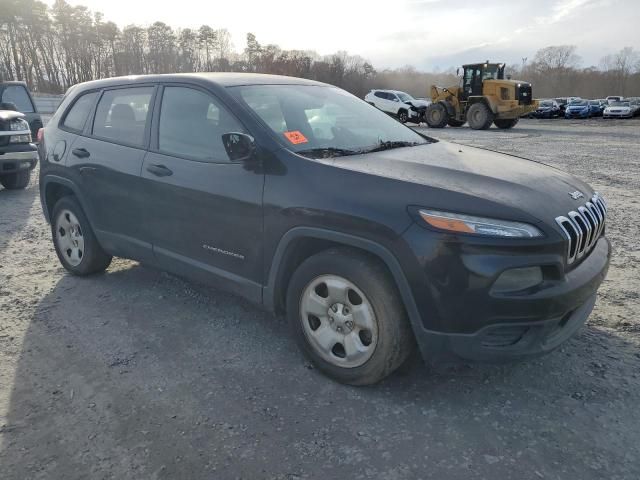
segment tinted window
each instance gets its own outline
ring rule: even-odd
[[[153,87],[140,87],[136,88],[120,89],[105,91],[97,106],[93,129],[93,135],[137,146],[142,146],[144,142],[144,135],[149,106],[153,91]]]
[[[84,127],[87,117],[92,107],[98,92],[92,92],[83,95],[78,98],[66,115],[63,124],[67,128],[78,131],[82,131]]]
[[[177,156],[212,162],[227,162],[229,159],[222,141],[222,135],[226,133],[245,131],[239,122],[213,97],[201,91],[184,87],[165,87],[163,96],[160,116],[159,133],[159,148],[162,152]]]
[[[25,113],[31,113],[35,111],[25,87],[18,85],[12,85],[5,87],[2,96],[1,103],[13,103],[16,107],[18,111]]]
[[[374,95],[379,98],[386,99],[387,99],[387,94],[384,92],[375,92],[375,94]]]

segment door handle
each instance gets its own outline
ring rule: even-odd
[[[71,151],[73,155],[79,158],[87,158],[91,155],[90,154],[85,148],[75,148]]]
[[[163,165],[153,164],[151,164],[146,167],[146,170],[155,175],[160,177],[169,176],[173,174],[172,170],[171,170],[167,167]]]

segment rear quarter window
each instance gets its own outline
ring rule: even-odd
[[[63,121],[62,125],[68,129],[80,132],[83,130],[88,116],[97,96],[97,92],[91,92],[82,95],[76,100],[68,111]]]

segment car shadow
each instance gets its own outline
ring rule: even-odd
[[[42,478],[153,478],[165,479],[257,478],[460,478],[636,478],[637,468],[639,415],[635,412],[639,392],[637,347],[611,332],[589,326],[557,352],[528,363],[499,366],[464,366],[429,370],[417,356],[381,384],[364,388],[344,386],[325,378],[302,358],[288,332],[287,323],[231,295],[201,286],[135,263],[117,260],[106,273],[81,279],[64,274],[32,312],[11,386],[9,409],[1,433],[0,470],[7,479]]]

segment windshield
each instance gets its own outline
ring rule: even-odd
[[[630,103],[628,102],[627,102],[616,101],[612,103],[611,106],[626,107],[630,107]]]
[[[229,87],[229,91],[240,101],[244,103],[268,126],[289,149],[308,156],[317,157],[339,156],[362,153],[369,151],[430,143],[431,142],[381,111],[343,90],[333,87],[298,85],[252,85],[246,86]]]
[[[541,106],[544,107],[551,107],[553,106],[553,102],[551,101],[543,101],[542,103],[541,101]]]
[[[590,103],[589,101],[590,105],[599,106],[600,104],[600,102],[598,101],[590,101]]]
[[[588,102],[583,100],[573,100],[575,101],[571,101],[569,105],[572,106],[584,106],[588,105]]]
[[[406,102],[410,101],[415,100],[412,96],[403,92],[396,92],[397,96],[399,97],[402,102]]]

